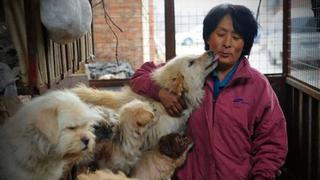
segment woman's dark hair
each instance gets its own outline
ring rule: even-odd
[[[240,35],[244,40],[244,47],[241,56],[249,55],[255,36],[256,38],[258,28],[258,24],[255,19],[251,11],[247,8],[245,6],[228,4],[223,4],[215,7],[210,10],[204,19],[203,24],[203,37],[205,45],[205,50],[209,50],[209,46],[207,42],[212,32],[216,29],[218,25],[225,15],[230,15],[232,19],[233,23],[233,27],[236,33]]]

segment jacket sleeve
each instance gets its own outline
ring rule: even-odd
[[[136,71],[131,79],[130,78],[129,85],[133,91],[143,96],[149,97],[159,101],[159,97],[158,95],[160,88],[152,79],[151,77],[151,73],[158,67],[162,65],[157,66],[152,62],[146,62],[138,69]]]
[[[276,95],[268,82],[266,82],[260,97],[260,98],[255,102],[261,106],[257,112],[261,112],[256,117],[255,125],[254,126],[255,130],[252,139],[253,166],[252,168],[251,175],[254,180],[265,179],[274,179],[282,165],[284,164],[288,149],[287,146],[287,138],[286,123],[285,118],[282,111]]]

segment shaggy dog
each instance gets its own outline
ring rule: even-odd
[[[118,133],[119,119],[119,115],[113,110],[112,109],[100,106],[94,106],[93,108],[100,113],[103,118],[95,124],[94,123],[93,129],[94,127],[94,133],[96,137],[96,142],[112,140],[114,136]]]
[[[94,124],[93,125],[93,132],[96,138],[95,139],[96,144],[107,144],[112,142],[114,138],[119,132],[119,115],[113,110],[112,109],[100,106],[91,106],[91,108],[98,112],[102,117],[102,119],[101,119]],[[97,162],[93,162],[94,156],[94,154],[98,151],[96,146],[95,151],[89,152],[82,156],[80,160],[77,162],[77,172],[83,173],[84,172],[93,171],[97,169]],[[73,164],[71,164],[65,173],[69,173],[70,169]]]
[[[144,140],[144,135],[147,129],[151,127],[156,123],[157,119],[151,107],[148,103],[137,100],[133,100],[120,108],[119,112],[119,124],[117,132],[118,132],[112,140],[113,141],[97,141],[96,144],[94,163],[98,169],[103,169],[107,168],[112,170],[115,172],[120,170],[128,174],[132,166],[138,161],[141,154],[141,150],[140,149]]]
[[[118,174],[114,174],[112,171],[108,170],[99,170],[91,173],[85,174],[84,173],[77,176],[77,179],[80,180],[135,180],[137,179],[129,178],[124,174],[122,172],[118,172]]]
[[[209,74],[217,65],[217,59],[210,50],[201,55],[195,56],[196,55],[191,56],[177,57],[173,59],[163,66],[157,69],[151,74],[156,84],[175,93],[184,97],[188,107],[183,113],[182,117],[171,117],[166,111],[161,103],[152,99],[138,95],[139,94],[133,92],[130,88],[126,88],[121,91],[109,91],[93,89],[83,86],[79,86],[72,89],[82,100],[91,104],[105,106],[114,109],[118,109],[125,104],[136,98],[150,103],[156,111],[156,112],[160,114],[160,119],[147,133],[145,139],[143,150],[150,149],[156,145],[161,136],[174,132],[183,132],[188,118],[191,112],[201,103],[204,93],[203,86],[206,78]]]
[[[100,114],[96,111],[91,109],[73,93],[66,91],[55,91],[33,99],[25,105],[10,119],[0,128],[0,160],[0,179],[5,180],[31,180],[56,180],[60,178],[62,174],[64,165],[70,162],[79,159],[85,152],[93,150],[95,142],[94,140],[95,136],[91,131],[91,125],[101,118]]]
[[[159,180],[170,179],[174,172],[176,168],[182,165],[185,161],[187,153],[193,144],[191,138],[182,136],[176,133],[172,133],[165,136],[161,137],[158,144],[158,148],[155,150],[149,151],[144,154],[136,165],[132,170],[131,177],[137,178],[141,180]]]

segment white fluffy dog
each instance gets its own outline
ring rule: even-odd
[[[57,180],[61,177],[63,170],[63,166],[68,162],[76,160],[82,156],[82,154],[93,150],[95,142],[94,141],[95,136],[91,131],[92,123],[101,118],[100,114],[96,111],[92,110],[73,93],[66,91],[54,91],[34,99],[23,107],[10,119],[0,128],[0,145],[0,179],[5,180],[44,180]]]
[[[84,86],[80,86],[72,89],[80,98],[86,102],[97,105],[100,105],[115,109],[119,109],[120,107],[136,98],[150,103],[160,116],[159,121],[147,132],[145,140],[144,149],[149,149],[155,146],[161,136],[174,132],[181,132],[185,129],[185,125],[190,114],[201,102],[204,94],[203,86],[206,78],[209,74],[217,65],[217,58],[215,58],[212,52],[208,51],[200,55],[192,55],[180,57],[177,57],[171,60],[165,65],[159,68],[152,73],[152,77],[158,85],[184,97],[188,107],[183,113],[183,117],[171,117],[166,111],[161,103],[149,98],[144,97],[138,94],[133,92],[130,88],[126,88],[119,92],[99,90],[90,88]]]

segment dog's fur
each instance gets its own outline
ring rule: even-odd
[[[148,129],[157,122],[157,118],[155,115],[151,106],[147,102],[143,102],[139,100],[133,100],[120,108],[119,113],[119,127],[118,132],[112,140],[112,141],[96,141],[95,157],[95,161],[97,168],[102,169],[108,168],[115,172],[120,170],[128,174],[132,166],[138,161],[141,154],[141,150],[140,149],[144,140],[144,135],[147,129]]]
[[[91,106],[91,108],[98,112],[103,117],[93,125],[93,132],[96,138],[95,139],[96,144],[106,144],[111,143],[114,139],[114,137],[118,136],[119,130],[119,117],[118,113],[113,110],[112,109],[100,106]],[[94,152],[89,152],[82,156],[80,160],[77,163],[77,172],[81,173],[91,171],[93,171],[97,169],[97,162],[93,161],[95,153],[99,152],[98,151],[96,146]],[[71,168],[70,166],[69,169]]]
[[[161,103],[149,98],[144,97],[133,92],[130,88],[126,88],[119,92],[99,90],[90,88],[83,86],[79,86],[72,89],[80,98],[86,102],[96,105],[100,105],[115,109],[119,109],[120,107],[136,98],[150,103],[153,107],[160,115],[160,119],[157,124],[150,129],[147,133],[144,145],[144,150],[150,149],[156,145],[161,136],[174,132],[182,132],[185,128],[186,122],[190,114],[201,102],[204,94],[203,86],[207,76],[217,65],[217,58],[214,59],[212,52],[206,52],[199,56],[193,55],[181,57],[177,57],[168,62],[167,64],[157,69],[152,73],[152,77],[156,83],[163,88],[167,89],[179,95],[183,96],[186,101],[188,108],[183,113],[182,117],[171,117],[166,111]]]
[[[116,174],[109,170],[99,170],[97,171],[86,174],[87,173],[83,173],[77,176],[77,179],[80,180],[138,180],[133,178],[128,178],[124,173],[119,171],[117,174]]]
[[[131,177],[137,178],[141,180],[159,180],[170,179],[174,172],[176,168],[180,166],[185,162],[187,153],[193,144],[191,138],[182,136],[176,133],[172,133],[165,136],[161,137],[158,144],[158,148],[155,150],[149,151],[144,154],[143,155],[140,160],[133,169],[132,172]]]
[[[96,142],[112,140],[115,135],[118,134],[119,124],[119,117],[118,113],[113,110],[112,109],[101,106],[94,106],[93,108],[100,113],[103,118],[95,124],[94,123],[93,129],[94,127],[94,133],[96,137]]]
[[[64,165],[70,162],[78,159],[87,151],[92,151],[95,143],[94,140],[95,137],[91,130],[91,126],[101,117],[99,113],[91,109],[73,93],[66,91],[54,91],[34,99],[25,105],[10,119],[0,128],[0,175],[2,180],[23,180],[27,179],[40,180],[44,179],[51,180],[56,180],[61,177]]]

